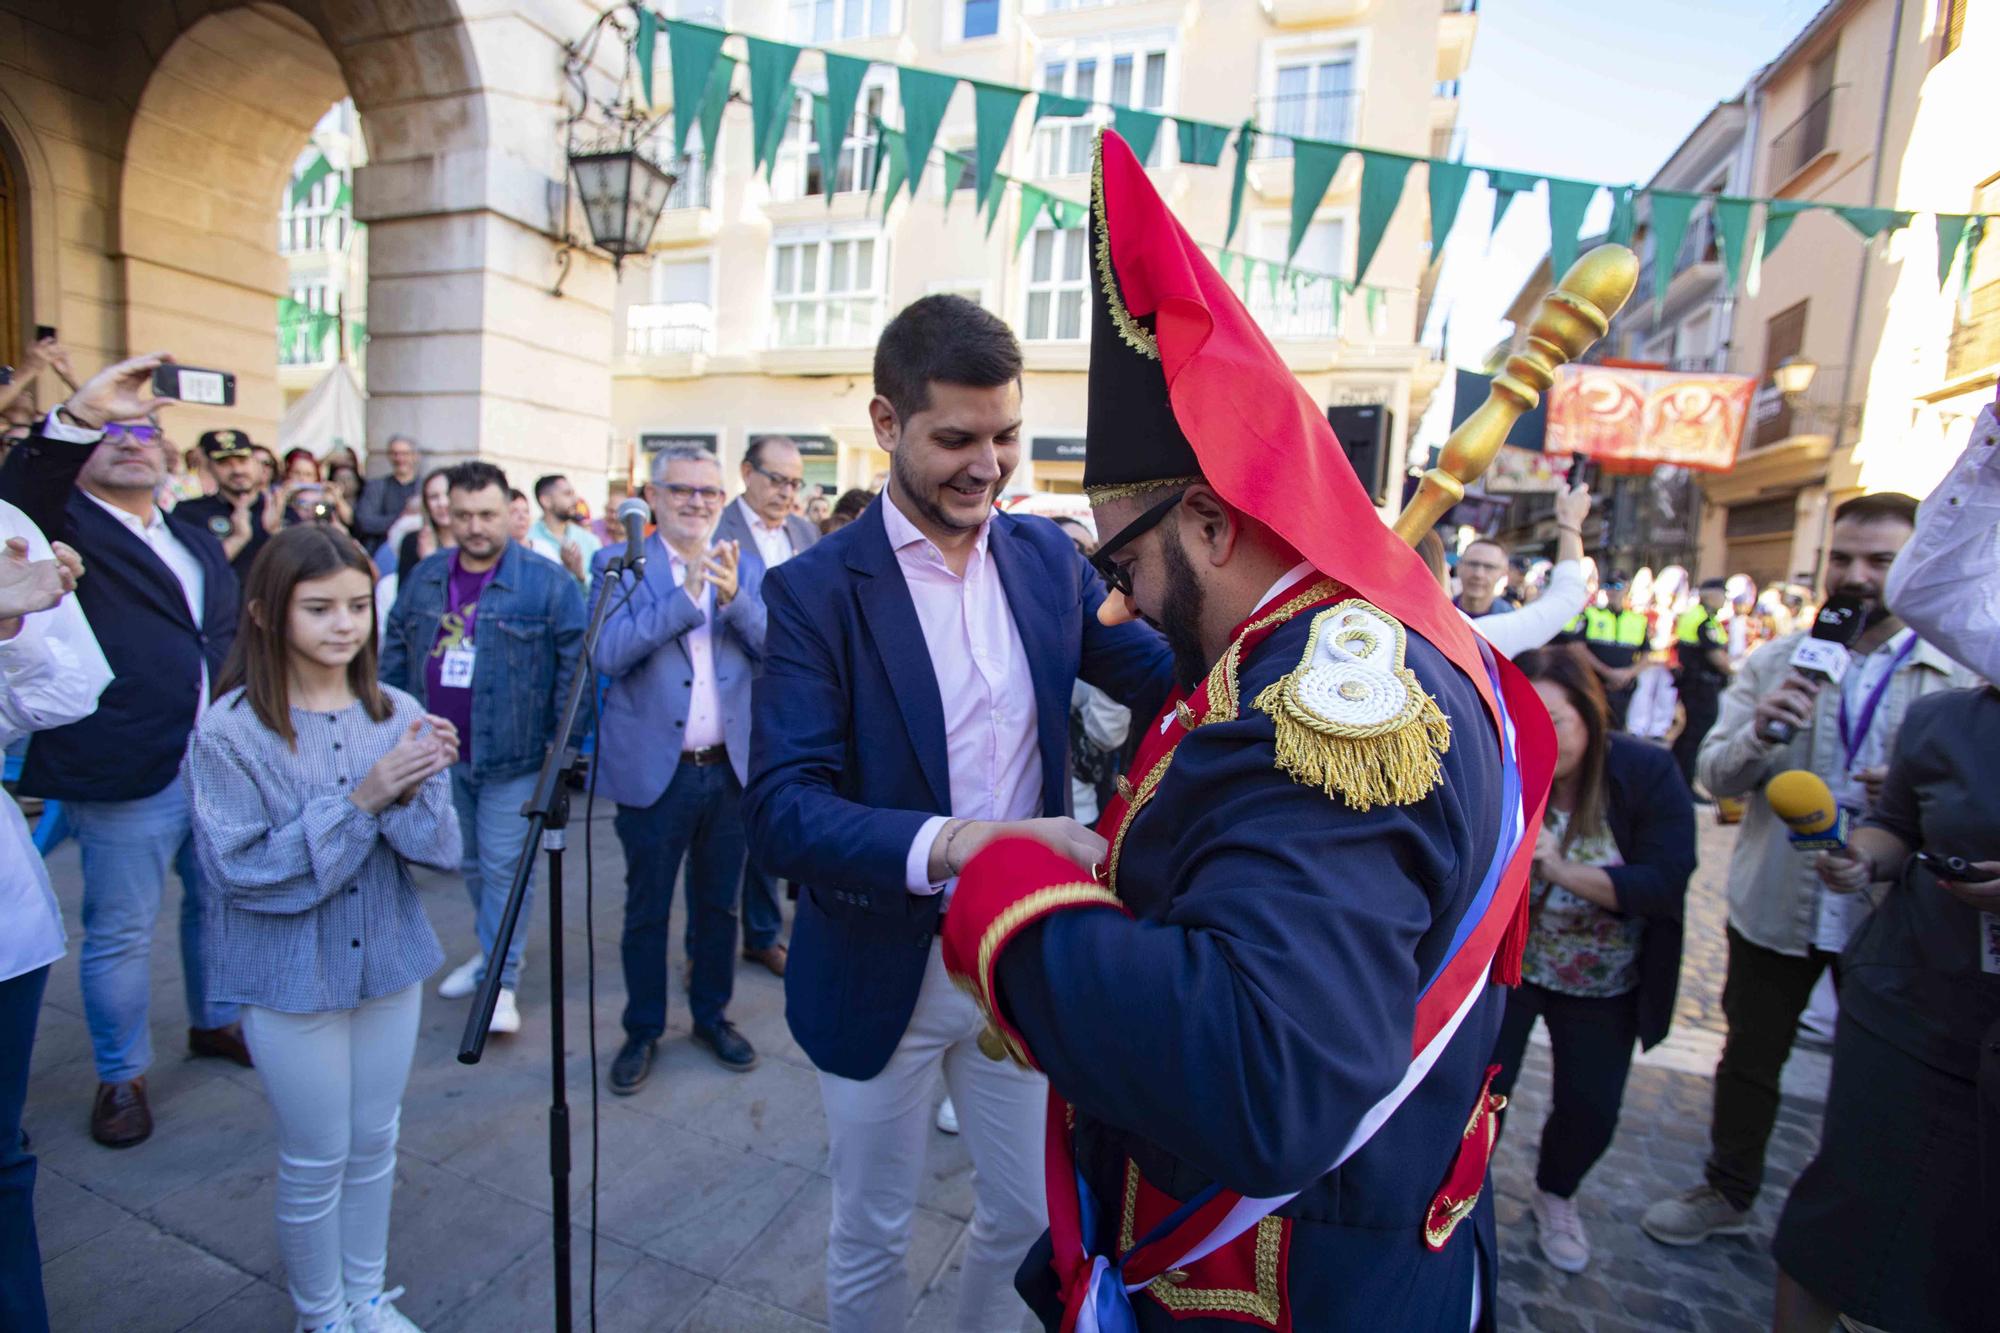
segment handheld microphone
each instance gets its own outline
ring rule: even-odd
[[[1847,847],[1848,813],[1837,805],[1826,782],[1809,771],[1794,769],[1777,773],[1766,786],[1765,795],[1774,813],[1789,829],[1789,841],[1794,848],[1805,851],[1842,851]]]
[[[624,528],[626,542],[625,551],[619,563],[621,569],[641,570],[645,562],[644,545],[645,528],[651,517],[649,506],[639,498],[629,497],[616,506],[615,517]]]
[[[1850,595],[1835,594],[1823,606],[1808,637],[1799,641],[1790,660],[1791,667],[1802,675],[1821,684],[1839,684],[1849,665],[1849,648],[1864,630],[1866,623],[1861,602]],[[1759,737],[1772,744],[1786,744],[1794,738],[1797,728],[1783,719],[1770,719],[1759,728]]]

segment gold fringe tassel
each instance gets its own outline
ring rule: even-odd
[[[1279,766],[1297,781],[1343,798],[1349,807],[1364,812],[1378,805],[1410,805],[1422,799],[1442,783],[1441,757],[1450,747],[1450,724],[1434,701],[1419,689],[1417,714],[1409,722],[1369,735],[1343,735],[1293,700],[1288,675],[1260,692],[1254,706],[1272,717],[1276,727],[1276,753]]]

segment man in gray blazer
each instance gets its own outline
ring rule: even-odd
[[[791,511],[803,485],[803,459],[794,442],[782,436],[755,436],[740,467],[744,492],[723,511],[716,538],[734,542],[740,552],[740,568],[747,573],[753,565],[759,584],[764,573],[815,543],[820,533],[812,523]],[[742,886],[743,956],[783,977],[788,952],[780,939],[783,921],[773,878],[762,869],[755,847],[746,859]]]
[[[712,540],[726,495],[718,462],[706,451],[685,447],[660,454],[645,495],[658,527],[647,541],[644,574],[604,575],[614,550],[600,552],[594,564],[594,596],[614,598],[598,644],[596,666],[610,681],[598,733],[598,789],[618,804],[614,824],[627,862],[627,897],[620,952],[628,997],[623,1016],[626,1038],[609,1075],[613,1092],[629,1096],[644,1082],[666,1023],[668,927],[673,887],[685,859],[693,1039],[731,1070],[748,1071],[758,1062],[752,1046],[723,1015],[733,990],[736,900],[746,854],[741,802],[749,754],[752,676],[764,650],[763,566],[731,540]]]

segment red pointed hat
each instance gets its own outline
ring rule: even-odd
[[[1084,486],[1094,498],[1201,477],[1233,505],[1270,527],[1312,565],[1422,635],[1469,676],[1492,707],[1491,690],[1471,632],[1421,558],[1382,521],[1353,471],[1324,412],[1290,371],[1236,295],[1168,209],[1124,139],[1108,129],[1099,134],[1090,223],[1093,319]]]

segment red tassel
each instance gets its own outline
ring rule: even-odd
[[[1516,910],[1503,935],[1495,956],[1492,979],[1502,986],[1519,987],[1523,980],[1523,959],[1530,928],[1530,910],[1529,893],[1523,892],[1518,895]]]

